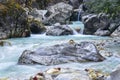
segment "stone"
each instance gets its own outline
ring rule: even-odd
[[[98,29],[104,29],[104,31],[106,27],[106,31],[109,26],[109,21],[108,16],[103,13],[99,13],[101,14],[96,15],[98,14],[90,14],[83,16],[82,15],[82,20],[85,26],[84,34],[89,34],[93,35]]]
[[[54,5],[47,8],[48,11],[50,15],[46,20],[46,22],[50,23],[48,24],[62,23],[62,24],[66,22],[70,17],[72,13],[73,7],[70,5],[63,2],[59,2],[61,3],[58,3]]]
[[[29,22],[29,26],[30,26],[31,33],[36,34],[40,34],[45,33],[46,29],[44,25],[43,26],[42,22],[35,20],[33,20]]]
[[[110,75],[110,80],[120,80],[120,65],[118,65],[113,71]]]
[[[28,17],[29,16],[32,16],[34,20],[35,19],[39,21],[42,21],[46,19],[45,14],[46,16],[47,10],[38,10],[37,8],[33,8],[29,13]]]
[[[0,46],[11,46],[12,44],[10,42],[3,40],[0,41]]]
[[[54,80],[91,80],[88,76],[80,73],[67,73],[65,74],[61,74],[57,76]],[[82,73],[83,73],[83,72],[82,71]]]
[[[75,62],[93,61],[95,61],[96,62],[105,60],[105,58],[99,54],[99,53],[96,47],[93,43],[89,42],[73,43],[69,42],[69,43],[58,44],[56,45],[45,47],[41,47],[38,49],[34,51],[26,50],[23,52],[18,61],[19,64],[34,64],[49,65],[54,65],[66,63]]]
[[[69,2],[73,7],[74,8],[78,8],[79,6],[83,1],[84,0],[69,0]]]
[[[72,35],[73,33],[73,31],[69,26],[65,25],[54,25],[54,26],[47,28],[46,35],[57,36],[68,35]]]

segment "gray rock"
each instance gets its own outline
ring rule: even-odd
[[[47,10],[38,10],[37,8],[33,8],[29,13],[29,15],[30,15],[35,19],[40,21],[44,21],[42,20],[46,19],[45,15],[47,12]]]
[[[69,2],[73,7],[74,8],[78,8],[79,6],[83,1],[84,0],[69,0]]]
[[[68,35],[72,35],[73,33],[72,29],[68,26],[66,25],[58,25],[56,26],[57,25],[53,26],[47,29],[46,34],[47,35],[55,36]]]
[[[63,2],[56,4],[52,6],[48,7],[48,11],[50,14],[50,15],[47,19],[46,21],[50,24],[54,24],[58,22],[61,23],[65,23],[68,18],[70,18],[70,17],[72,13],[73,7],[70,5]]]
[[[1,41],[0,42],[0,46],[11,46],[12,44],[10,42],[3,40]]]
[[[57,76],[54,80],[92,80],[87,76],[89,75],[85,75],[80,73],[67,73],[65,74],[61,74]],[[82,71],[82,73],[83,73],[83,72]]]
[[[120,80],[120,65],[118,66],[117,66],[115,70],[110,74],[110,80]]]
[[[99,29],[104,30],[102,29],[107,30],[108,30],[109,25],[109,21],[108,16],[103,13],[99,13],[101,14],[96,15],[98,14],[90,14],[83,16],[82,17],[82,21],[84,22],[85,26],[84,34],[91,34],[92,35]]]
[[[103,61],[105,58],[100,55],[95,45],[89,42],[82,42],[78,44],[79,43],[69,43],[71,42],[68,43],[60,44],[52,46],[45,47],[41,47],[35,51],[25,50],[20,57],[18,63],[21,64],[36,64],[49,65],[53,65],[65,63],[74,62],[92,61]]]
[[[93,34],[100,36],[109,36],[111,34],[109,30],[98,30]]]
[[[44,25],[43,26],[42,22],[35,20],[31,20],[33,21],[29,22],[30,29],[33,34],[40,34],[45,33],[46,29]]]

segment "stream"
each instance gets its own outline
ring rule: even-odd
[[[120,65],[120,58],[114,57],[115,56],[106,59],[105,61],[101,62],[93,62],[77,63],[69,63],[63,64],[52,66],[35,65],[18,65],[17,63],[19,58],[23,51],[27,49],[30,50],[34,50],[40,47],[41,46],[48,46],[56,44],[64,43],[69,41],[71,39],[75,40],[76,42],[87,41],[93,41],[106,40],[113,39],[110,37],[102,37],[87,35],[79,35],[81,34],[76,35],[62,36],[53,36],[37,35],[33,35],[32,33],[31,37],[25,38],[18,38],[8,39],[7,41],[11,42],[12,44],[12,46],[8,46],[0,47],[0,77],[18,77],[16,78],[22,77],[26,78],[25,77],[33,74],[40,71],[43,71],[51,67],[62,67],[67,68],[67,67],[75,69],[79,69],[92,68],[99,69],[107,72],[111,72],[119,63]],[[119,46],[120,48],[120,44],[113,44],[114,45],[106,48],[114,52],[120,53]]]
[[[32,34],[31,37],[25,38],[14,38],[6,40],[9,41],[12,45],[13,46],[8,46],[0,47],[0,77],[5,77],[12,78],[10,77],[17,79],[23,80],[28,77],[38,72],[44,71],[48,69],[49,68],[56,67],[69,68],[83,70],[87,68],[91,68],[98,69],[103,71],[108,72],[110,73],[119,63],[120,65],[120,59],[114,56],[106,59],[105,61],[101,62],[93,62],[75,63],[69,63],[57,65],[52,66],[36,65],[18,65],[17,63],[19,58],[24,50],[35,50],[40,47],[43,46],[43,47],[47,46],[51,46],[57,44],[65,43],[72,39],[76,42],[78,43],[82,41],[96,41],[98,42],[104,40],[112,40],[112,37],[103,37],[88,35],[82,35],[84,29],[84,25],[80,22],[79,21],[75,22],[72,22],[74,23],[69,25],[73,31],[74,35],[62,36],[47,36],[44,34],[36,34],[38,35]],[[120,46],[120,44],[111,44],[111,46],[107,46],[106,49],[112,51],[110,52],[116,53],[116,54],[120,52],[119,48]],[[74,29],[77,29],[80,28],[80,33],[79,33]]]

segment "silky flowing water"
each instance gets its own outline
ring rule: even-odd
[[[17,63],[19,58],[23,51],[27,49],[28,50],[34,50],[40,47],[41,46],[49,46],[62,43],[66,43],[67,42],[71,39],[75,40],[75,42],[88,41],[99,41],[113,39],[109,37],[102,37],[87,35],[82,35],[75,30],[76,29],[80,28],[82,33],[84,29],[84,25],[81,22],[77,21],[78,22],[73,22],[73,26],[72,24],[69,25],[73,31],[74,33],[74,35],[64,36],[46,36],[45,34],[39,35],[31,35],[31,37],[25,38],[16,38],[6,40],[9,41],[12,45],[13,46],[8,46],[0,47],[0,77],[11,77],[16,78],[21,80],[21,77],[24,78],[27,76],[31,76],[33,74],[41,71],[45,71],[47,69],[51,67],[63,67],[77,69],[93,68],[102,70],[107,72],[111,72],[114,67],[120,63],[120,62],[119,58],[112,57],[102,62],[94,62],[76,63],[69,63],[52,66],[36,65],[18,65]],[[113,44],[114,45],[109,46],[108,49],[114,52],[120,52],[118,47],[119,45],[117,46]]]
[[[8,46],[0,47],[0,77],[17,77],[17,78],[21,77],[25,77],[25,76],[34,74],[36,72],[43,71],[47,69],[47,68],[59,66],[60,67],[67,67],[75,69],[79,69],[92,68],[99,69],[104,71],[111,72],[119,63],[120,65],[120,58],[115,57],[111,57],[102,62],[93,62],[77,63],[71,63],[63,64],[52,66],[36,65],[18,65],[17,63],[20,56],[25,49],[31,50],[35,50],[36,49],[40,46],[48,46],[56,44],[64,43],[69,41],[71,39],[75,40],[76,42],[85,41],[91,41],[108,40],[112,38],[108,37],[102,37],[87,35],[77,35],[61,36],[57,36],[59,37],[40,35],[33,35],[30,37],[26,38],[22,38],[8,39],[7,41],[11,42],[12,44],[12,46]],[[107,48],[110,50],[120,52],[120,50],[118,49],[119,43],[118,46],[114,46],[114,49],[112,46]],[[118,50],[116,50],[117,48]]]

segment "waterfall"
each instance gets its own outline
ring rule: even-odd
[[[79,10],[78,15],[78,16],[77,20],[80,21],[81,11],[82,10]]]
[[[75,22],[74,21],[72,25],[71,25],[73,29],[78,33],[76,34],[83,34],[84,30],[84,24],[82,22],[78,21]],[[81,30],[80,31],[79,33],[75,30],[76,28]]]
[[[69,25],[69,26],[73,32],[74,35],[80,34],[72,27],[74,26]]]
[[[80,21],[81,12],[84,10],[82,10],[83,6],[84,5],[80,5],[78,11],[78,15],[77,20]]]

